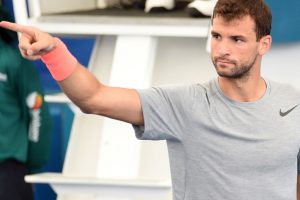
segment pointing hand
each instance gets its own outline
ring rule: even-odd
[[[0,23],[0,27],[8,29],[13,31],[18,32],[22,35],[21,36],[19,40],[19,48],[21,53],[24,58],[31,60],[36,60],[41,58],[41,56],[48,52],[52,51],[56,46],[56,44],[54,38],[50,34],[43,32],[36,28],[17,24],[5,21],[1,21]]]

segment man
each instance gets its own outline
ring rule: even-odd
[[[65,92],[84,112],[106,116],[133,124],[138,138],[156,140],[163,139],[167,140],[171,168],[174,200],[244,200],[248,199],[263,200],[296,200],[297,167],[297,159],[300,143],[300,93],[290,86],[263,79],[260,72],[262,58],[268,51],[272,42],[271,33],[271,12],[263,0],[218,0],[212,18],[212,29],[211,56],[219,77],[207,83],[164,88],[154,88],[146,90],[139,90],[109,87],[100,83],[96,78],[77,62],[67,50],[61,41],[34,28],[1,22],[0,26],[23,33],[20,43],[20,47],[23,57],[30,59],[42,58],[50,71]]]
[[[34,173],[40,171],[43,166],[47,161],[50,148],[51,138],[51,120],[48,108],[43,99],[43,91],[38,74],[32,63],[24,59],[13,45],[17,40],[17,35],[10,31],[0,28],[0,200],[33,200],[33,193],[31,185],[24,181],[25,174]],[[0,8],[0,19],[7,19],[7,15],[5,11]]]

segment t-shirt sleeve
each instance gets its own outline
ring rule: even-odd
[[[138,139],[149,140],[170,140],[172,139],[181,140],[183,129],[187,126],[186,121],[187,117],[187,113],[190,112],[190,103],[186,101],[189,92],[188,88],[181,86],[174,87],[154,88],[144,90],[138,90],[140,97],[144,119],[144,126],[133,126]]]

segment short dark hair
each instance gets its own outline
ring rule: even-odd
[[[5,29],[1,27],[0,28],[0,39],[8,44],[14,44],[18,42],[18,37],[16,33],[10,30]],[[12,21],[10,16],[7,10],[1,6],[0,7],[0,21]],[[0,3],[2,2],[1,0]]]
[[[261,39],[264,36],[269,35],[271,34],[272,22],[272,14],[270,9],[266,3],[262,0],[218,0],[214,9],[212,18],[212,22],[215,17],[220,16],[226,20],[231,21],[235,19],[239,19],[248,15],[254,20],[255,24],[255,28],[257,40]]]

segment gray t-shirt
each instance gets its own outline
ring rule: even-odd
[[[255,102],[240,102],[234,101],[225,96],[220,89],[217,79],[204,84],[196,84],[185,86],[179,86],[159,88],[153,88],[139,91],[144,117],[145,125],[140,127],[134,126],[137,138],[148,140],[167,140],[172,178],[174,200],[296,200],[297,169],[297,157],[300,145],[300,93],[290,86],[266,80],[267,86],[267,91],[261,99]]]

